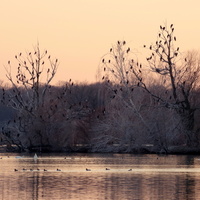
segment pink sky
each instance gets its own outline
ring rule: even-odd
[[[163,25],[165,22],[174,24],[177,38],[177,43],[182,51],[193,49],[200,49],[200,0],[139,0],[75,0],[71,1],[67,0],[37,0],[33,1],[21,0],[2,0],[0,8],[0,23],[1,27],[0,48],[0,80],[6,80],[4,67],[8,60],[14,60],[15,54],[32,50],[32,48],[39,41],[41,49],[46,49],[55,57],[59,59],[60,63],[54,82],[65,81],[71,78],[75,81],[83,81],[92,82],[96,81],[97,68],[102,56],[107,53],[112,44],[119,40],[126,40],[131,49],[136,49],[143,54],[142,44],[150,44],[155,41],[159,29],[159,25]]]

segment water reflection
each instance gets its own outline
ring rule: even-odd
[[[166,156],[146,155],[104,154],[88,154],[60,155],[40,155],[36,162],[31,155],[25,155],[22,159],[17,159],[15,155],[8,157],[3,154],[0,163],[0,198],[4,200],[10,199],[17,200],[37,200],[46,199],[57,200],[61,199],[76,200],[101,200],[105,199],[122,200],[138,200],[142,199],[147,200],[151,199],[156,200],[156,199],[175,200],[179,199],[184,200],[196,199],[200,198],[200,160],[195,156]],[[87,166],[92,171],[85,171]],[[111,170],[105,170],[107,166]],[[16,173],[14,167],[19,170]],[[57,171],[58,167],[62,171]],[[27,168],[26,172],[23,168]],[[131,167],[132,171],[128,171]]]

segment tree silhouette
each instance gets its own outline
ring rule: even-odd
[[[37,45],[33,52],[26,53],[25,57],[21,52],[19,55],[15,55],[15,59],[16,59],[18,63],[16,76],[14,78],[11,72],[12,70],[10,61],[8,61],[8,66],[6,69],[7,73],[6,75],[11,84],[12,84],[13,90],[8,96],[10,100],[8,105],[17,110],[21,110],[21,109],[25,110],[31,114],[35,114],[33,111],[38,109],[38,107],[44,104],[47,90],[51,88],[50,84],[56,73],[58,65],[58,59],[52,60],[50,55],[47,55],[47,51],[43,52],[40,51],[39,45]],[[22,90],[25,91],[23,95],[26,95],[22,97]],[[47,79],[42,83],[42,78]],[[49,67],[45,67],[48,62]]]
[[[29,52],[24,55],[20,53],[14,57],[17,61],[17,73],[15,77],[12,73],[12,62],[8,61],[7,71],[6,75],[11,84],[11,89],[3,90],[2,102],[13,109],[17,110],[16,118],[6,125],[3,132],[4,136],[4,140],[21,147],[22,149],[33,146],[37,143],[39,145],[43,145],[45,139],[45,144],[48,144],[48,140],[44,132],[48,132],[48,130],[45,126],[47,122],[51,120],[54,113],[50,112],[51,92],[51,86],[50,84],[56,73],[58,65],[58,59],[51,59],[51,55],[47,55],[47,51],[42,52],[37,44],[33,52]]]
[[[180,48],[176,46],[177,37],[174,34],[174,26],[172,23],[169,28],[166,26],[160,26],[160,28],[156,42],[150,45],[151,46],[144,45],[144,48],[149,49],[151,53],[146,59],[148,63],[147,67],[139,62],[136,56],[131,51],[131,49],[126,47],[126,42],[118,41],[116,45],[111,48],[109,53],[103,57],[101,66],[103,74],[102,81],[113,82],[125,90],[127,94],[131,94],[131,91],[134,91],[136,87],[142,88],[153,98],[157,105],[174,111],[179,115],[184,132],[185,141],[188,146],[198,145],[198,134],[195,130],[194,125],[194,116],[195,112],[198,108],[198,104],[193,101],[193,96],[199,85],[200,67],[200,58],[197,52],[180,53]],[[144,119],[139,110],[133,100],[135,98],[126,98],[129,96],[122,96],[127,106],[131,105],[132,109],[140,118],[148,128],[151,132],[151,128]],[[165,91],[160,93],[154,89],[153,85],[148,82],[148,79],[153,77],[154,73],[154,80],[160,83]],[[120,88],[113,90],[119,94]]]
[[[155,44],[149,46],[151,54],[147,59],[150,69],[155,73],[159,75],[159,78],[163,80],[163,84],[166,88],[166,93],[168,93],[167,97],[162,96],[158,96],[154,94],[148,89],[144,83],[140,85],[155,98],[164,106],[167,108],[174,109],[179,115],[181,119],[182,124],[185,130],[185,134],[188,146],[198,144],[197,135],[194,130],[194,114],[197,108],[192,101],[192,95],[197,87],[199,83],[200,69],[200,58],[197,52],[189,52],[183,57],[179,50],[179,47],[176,47],[175,43],[177,39],[174,33],[174,27],[172,23],[169,29],[161,25],[157,40]]]
[[[193,103],[192,97],[199,84],[200,66],[200,60],[199,56],[197,52],[189,52],[186,54],[181,54],[178,47],[176,47],[175,43],[177,39],[174,35],[174,27],[171,23],[169,30],[167,27],[161,26],[158,35],[157,40],[155,44],[151,44],[148,48],[146,44],[143,48],[147,48],[151,51],[151,55],[147,59],[148,64],[150,71],[157,75],[157,77],[162,83],[162,84],[166,89],[164,95],[157,95],[155,91],[151,90],[151,88],[144,80],[142,76],[143,73],[138,73],[139,70],[143,72],[143,69],[139,69],[137,64],[135,67],[138,69],[134,69],[133,72],[138,81],[138,86],[144,89],[158,102],[160,106],[164,106],[166,108],[172,109],[176,111],[180,117],[183,127],[185,135],[187,145],[191,146],[195,144],[198,145],[197,133],[194,129],[194,115],[197,108],[198,110],[198,106]]]
[[[102,65],[100,65],[101,69],[103,69],[103,75],[102,80],[109,82],[113,82],[115,85],[114,87],[111,83],[107,85],[111,87],[111,99],[113,99],[117,97],[124,101],[124,105],[130,109],[135,113],[136,113],[146,127],[150,130],[142,115],[140,113],[140,104],[138,108],[133,99],[133,94],[134,88],[135,88],[141,83],[142,83],[143,78],[141,68],[142,70],[142,64],[138,62],[138,61],[137,57],[135,53],[131,51],[130,47],[126,47],[126,41],[117,41],[116,45],[115,45],[111,48],[109,53],[104,56],[102,60]]]

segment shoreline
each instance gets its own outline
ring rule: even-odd
[[[176,155],[191,155],[191,154],[195,155],[200,154],[200,147],[196,147],[178,146],[171,146],[166,149],[160,149],[160,151],[157,147],[151,146],[144,146],[140,148],[133,147],[128,151],[124,149],[118,149],[108,150],[108,148],[103,149],[94,151],[92,148],[85,147],[81,148],[77,148],[66,150],[55,150],[53,151],[49,149],[43,149],[40,151],[38,151],[40,150],[35,148],[35,152],[34,150],[18,151],[15,149],[11,150],[10,148],[9,150],[2,146],[0,146],[0,153],[45,153],[89,153],[87,154],[96,153],[111,153],[116,154],[114,153],[121,154],[157,154]]]

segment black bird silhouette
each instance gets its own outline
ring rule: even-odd
[[[130,48],[128,48],[126,52],[128,53],[130,50]]]
[[[86,168],[86,171],[91,171],[91,169]]]
[[[160,71],[160,69],[156,68],[155,71],[159,73]]]

